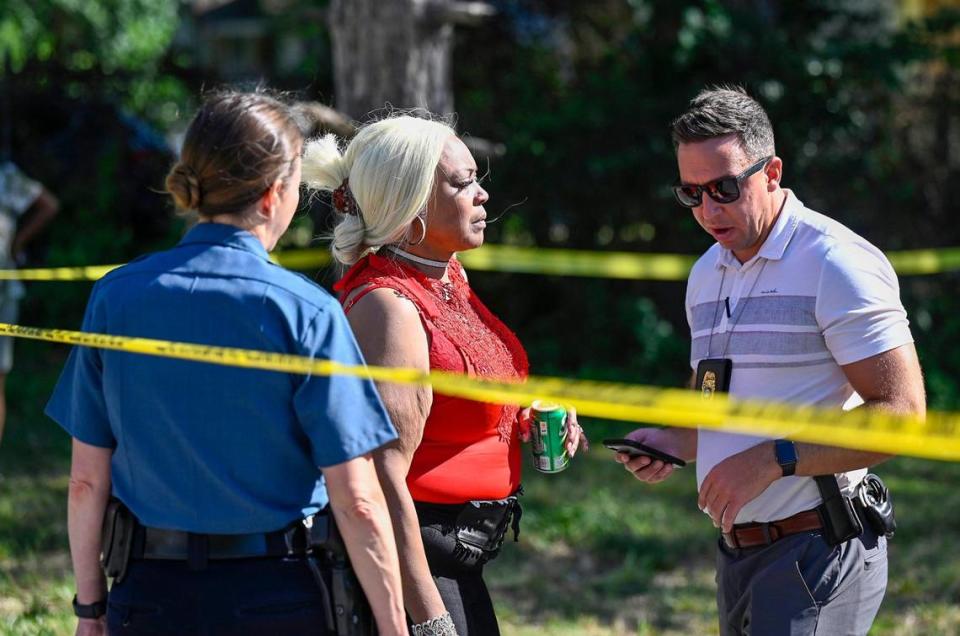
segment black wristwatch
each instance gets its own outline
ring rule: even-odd
[[[790,476],[795,474],[798,457],[796,447],[793,441],[783,439],[775,440],[775,455],[777,463],[780,465],[783,477]]]
[[[78,618],[96,619],[106,614],[107,608],[107,603],[105,599],[91,604],[79,604],[75,595],[72,602],[74,613]]]

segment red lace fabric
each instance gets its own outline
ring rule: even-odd
[[[417,308],[428,339],[431,369],[463,373],[473,377],[512,381],[521,380],[527,376],[529,366],[526,354],[515,334],[490,312],[469,287],[460,264],[455,258],[448,268],[450,283],[444,283],[398,261],[371,254],[354,265],[335,286],[347,311],[367,293],[378,288],[390,288],[411,301]],[[472,500],[499,499],[510,495],[519,487],[521,458],[517,424],[518,407],[480,402],[434,393],[433,404],[425,425],[422,441],[413,457],[407,482],[414,499],[434,503],[460,503]],[[361,290],[350,298],[355,289]]]

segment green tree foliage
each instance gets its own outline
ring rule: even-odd
[[[158,128],[172,122],[188,99],[185,85],[171,72],[167,53],[178,23],[179,2],[147,0],[0,0],[0,63],[2,86],[4,140],[10,139],[14,159],[35,178],[43,182],[60,200],[63,210],[47,236],[46,260],[34,252],[32,265],[122,262],[169,240],[173,233],[170,205],[156,193],[173,156]],[[24,324],[77,327],[89,287],[82,284],[50,285],[33,285],[23,311]]]
[[[108,75],[118,71],[141,72],[160,58],[169,44],[177,24],[178,2],[149,0],[3,0],[0,12],[0,55],[9,62],[14,72],[20,72],[32,61],[74,73],[100,72]]]
[[[498,3],[503,18],[483,29],[460,31],[456,56],[457,108],[465,131],[506,142],[508,154],[493,165],[491,215],[515,202],[528,201],[488,230],[489,240],[560,247],[698,253],[711,243],[689,213],[675,204],[668,189],[677,177],[668,124],[703,86],[727,83],[743,85],[767,107],[775,126],[778,154],[785,159],[785,182],[806,204],[840,220],[886,250],[960,244],[956,196],[946,195],[960,165],[955,131],[958,124],[956,11],[944,11],[919,22],[903,22],[892,0],[780,2],[749,0],[675,2],[671,0],[599,0],[594,2],[521,0]],[[682,310],[683,285],[559,280],[523,287],[525,293],[512,295],[507,315],[532,345],[535,361],[569,371],[606,369],[605,375],[659,384],[679,381],[685,367],[687,329]],[[932,344],[931,333],[956,320],[932,300],[956,289],[956,274],[918,283],[904,279],[904,295],[910,312],[930,319],[913,323],[922,348]],[[950,356],[923,352],[930,374],[955,378],[960,367]],[[934,386],[941,404],[960,405],[954,382]],[[507,291],[484,279],[497,294]],[[628,302],[637,298],[650,298],[651,304]],[[556,319],[541,327],[544,315]]]
[[[509,211],[488,229],[488,241],[583,249],[698,253],[711,242],[688,212],[675,204],[668,188],[677,177],[668,124],[702,86],[724,83],[742,84],[769,109],[786,169],[784,181],[809,205],[841,220],[885,250],[960,245],[954,184],[960,175],[957,10],[948,8],[921,20],[905,21],[893,0],[811,0],[803,3],[766,0],[494,0],[500,17],[479,27],[458,29],[453,67],[461,131],[506,143],[508,153],[492,162],[490,217]],[[169,52],[180,3],[148,0],[0,0],[0,54],[14,73],[15,94],[44,94],[47,109],[63,100],[109,100],[165,128],[183,114],[192,96],[178,78],[192,63]],[[686,377],[687,336],[682,284],[476,274],[471,280],[529,346],[535,372],[575,374],[664,385],[680,384]],[[133,180],[124,172],[134,163],[124,144],[105,143],[67,162],[61,147],[49,148],[58,131],[53,125],[18,132],[20,144],[67,194],[69,222],[53,242],[52,258],[65,265],[119,259],[149,248],[130,228],[129,200],[161,210],[159,166]],[[954,360],[952,297],[958,276],[902,280],[936,405],[960,405],[953,378],[960,374],[960,360]],[[297,0],[272,19],[276,33],[300,32],[322,47],[328,44],[319,0]],[[332,99],[329,55],[316,53],[296,77],[270,78],[270,82],[328,102]],[[83,130],[103,125],[61,113],[51,119]]]
[[[179,22],[178,11],[181,3],[169,0],[0,0],[0,68],[9,78],[5,90],[36,91],[85,100],[110,99],[160,125],[168,125],[176,119],[179,105],[188,101],[185,86],[169,73],[168,51]]]

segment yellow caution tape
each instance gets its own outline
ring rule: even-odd
[[[274,261],[286,268],[296,271],[303,271],[318,270],[331,264],[333,259],[329,251],[324,249],[314,248],[312,249],[291,249],[275,252],[270,256]]]
[[[886,254],[899,275],[912,275],[935,274],[960,269],[960,248],[939,248],[933,249],[893,252]]]
[[[457,255],[466,267],[477,270],[625,279],[638,280],[659,280],[663,281],[686,280],[689,271],[698,257],[686,255],[618,252],[599,252],[578,250],[533,248],[502,245],[490,245]]]
[[[492,403],[528,404],[537,398],[574,406],[580,414],[593,417],[685,427],[695,427],[794,439],[813,443],[944,460],[960,460],[960,413],[930,413],[925,420],[861,408],[850,412],[777,403],[736,400],[719,394],[707,401],[694,391],[534,376],[521,384],[484,381],[457,374],[435,371],[428,373],[413,369],[347,365],[331,361],[270,352],[64,330],[50,330],[0,323],[0,334],[10,336],[230,366],[292,373],[326,375],[339,374],[405,384],[431,385],[438,393]]]
[[[597,277],[642,280],[684,280],[697,257],[684,255],[617,252],[597,252],[576,250],[548,249],[502,245],[486,245],[478,249],[458,254],[458,259],[470,270],[556,275]],[[332,259],[328,251],[317,249],[295,249],[275,253],[275,260],[284,267],[300,271],[322,268],[330,264]]]
[[[108,272],[122,265],[84,266],[70,267],[0,270],[0,280],[62,281],[97,280],[105,276]]]
[[[510,246],[506,245],[487,245],[478,249],[457,254],[467,268],[474,270],[566,276],[574,276],[639,280],[684,281],[698,256],[654,253],[606,252]],[[894,252],[887,255],[900,275],[918,275],[960,270],[960,248],[942,248],[941,249]],[[96,280],[120,265],[10,270],[0,270],[0,281],[12,279],[46,281]],[[315,270],[328,266],[332,260],[328,251],[319,248],[285,250],[272,255],[273,259],[286,268],[299,271]]]

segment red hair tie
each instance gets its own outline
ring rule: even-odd
[[[347,215],[360,216],[360,210],[349,188],[349,179],[344,179],[340,186],[333,191],[333,205],[335,210],[340,213]]]

